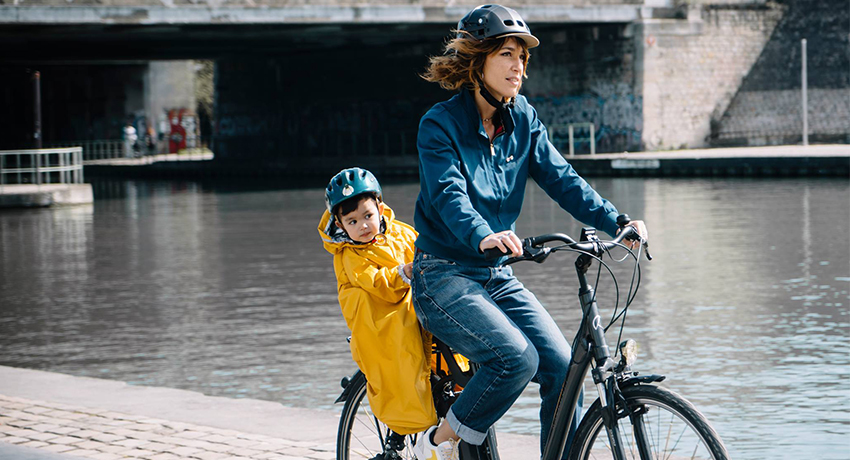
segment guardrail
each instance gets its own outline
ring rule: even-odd
[[[132,146],[128,145],[122,140],[84,140],[80,141],[71,141],[51,142],[50,148],[81,147],[83,154],[83,160],[92,160],[122,158],[128,158],[133,156]]]
[[[83,150],[80,146],[71,148],[60,148],[0,151],[0,185],[31,184],[83,184]]]
[[[585,142],[589,142],[590,155],[595,155],[596,151],[595,140],[596,135],[595,131],[595,127],[593,123],[572,123],[568,124],[554,124],[549,126],[550,136],[550,140],[554,145],[563,144],[563,132],[567,130],[567,140],[569,156],[575,156],[575,147],[576,141]],[[581,134],[587,133],[586,135],[576,136],[577,132]]]

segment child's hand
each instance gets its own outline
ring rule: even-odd
[[[403,268],[404,274],[408,277],[406,278],[412,279],[413,275],[413,266],[412,262],[403,266]]]

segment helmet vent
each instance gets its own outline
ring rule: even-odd
[[[493,5],[489,5],[490,4],[486,5],[483,5],[479,8],[486,9],[492,8]]]
[[[517,25],[521,27],[524,27],[523,23],[521,21],[517,21]]]
[[[507,26],[513,26],[514,24],[515,23],[511,20],[505,20],[504,23]]]
[[[336,182],[337,185],[340,186],[342,185],[342,177],[337,177]]]

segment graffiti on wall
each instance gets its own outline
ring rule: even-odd
[[[573,123],[593,123],[595,127],[596,152],[614,152],[639,150],[641,145],[642,119],[642,98],[635,96],[631,88],[626,85],[609,84],[602,87],[595,87],[592,94],[560,96],[536,96],[528,98],[537,111],[540,119],[548,126],[566,125]],[[563,141],[566,134],[555,132],[553,143],[557,145]],[[578,145],[577,152],[587,151],[589,147]]]

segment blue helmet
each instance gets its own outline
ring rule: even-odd
[[[335,207],[340,203],[348,199],[364,193],[375,193],[380,202],[382,199],[382,191],[380,185],[374,175],[370,171],[357,167],[342,170],[331,179],[326,189],[325,198],[327,208],[329,212],[333,213]]]

